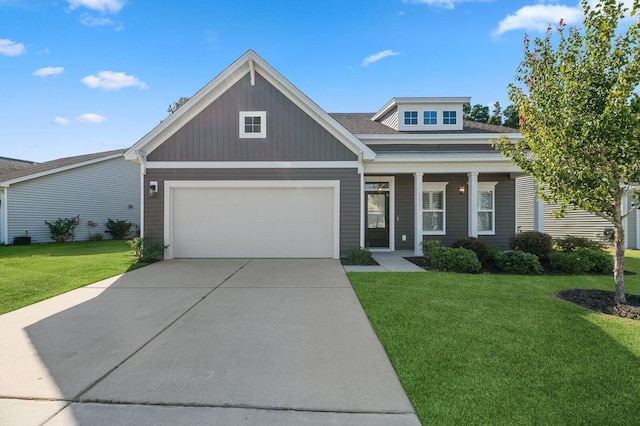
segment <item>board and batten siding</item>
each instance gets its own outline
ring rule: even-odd
[[[8,242],[12,243],[14,237],[30,236],[33,242],[39,243],[52,242],[45,220],[50,222],[60,218],[71,218],[79,215],[79,222],[75,230],[75,241],[88,240],[91,234],[101,233],[105,239],[111,239],[110,234],[104,233],[108,217],[115,220],[127,220],[138,226],[140,219],[140,167],[119,157],[63,171],[13,184],[8,189]],[[88,221],[96,222],[97,226],[89,226]]]
[[[396,250],[414,250],[415,233],[414,220],[415,216],[414,201],[415,194],[414,191],[414,175],[395,175],[395,212],[396,218],[390,218],[395,221],[395,246]],[[402,241],[402,235],[406,235],[406,241]]]
[[[255,86],[250,86],[250,76],[246,75],[148,155],[148,161],[357,161],[357,156],[324,128],[260,75],[256,73]],[[239,138],[239,111],[266,111],[266,138]]]
[[[164,240],[164,180],[204,181],[208,180],[217,181],[231,180],[236,181],[271,180],[340,180],[340,251],[342,256],[351,248],[359,247],[360,243],[360,177],[356,169],[343,169],[148,169],[145,178],[145,187],[148,187],[150,181],[158,181],[159,189],[158,194],[153,198],[145,197],[146,204],[144,221],[145,225],[144,236],[154,240]],[[313,245],[313,240],[308,243]]]
[[[447,182],[445,207],[446,213],[446,235],[425,235],[424,240],[435,239],[441,240],[443,246],[451,246],[457,239],[468,236],[468,193],[460,194],[459,189],[460,185],[467,182],[467,174],[454,174],[430,175],[424,174],[423,182]],[[515,232],[515,222],[516,218],[515,205],[515,180],[504,174],[481,174],[477,177],[479,182],[498,182],[495,188],[495,224],[496,230],[495,235],[482,235],[482,238],[490,244],[507,249],[509,236]]]

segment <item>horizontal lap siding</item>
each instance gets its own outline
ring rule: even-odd
[[[69,218],[80,215],[80,221],[75,231],[75,240],[87,240],[91,234],[100,233],[109,240],[110,235],[104,233],[107,219],[127,220],[138,226],[140,219],[140,167],[121,158],[117,158],[72,169],[11,185],[8,190],[9,243],[13,242],[13,237],[29,235],[33,242],[53,242],[49,235],[49,228],[43,221],[54,221],[59,218]],[[88,221],[94,221],[98,226],[89,226]]]
[[[446,190],[446,235],[430,235],[424,236],[424,240],[435,239],[440,240],[444,246],[449,246],[460,238],[468,236],[468,193],[460,194],[458,189],[462,183],[466,184],[468,178],[466,174],[437,175],[430,175],[424,174],[423,182],[448,182]],[[497,182],[495,200],[495,215],[496,235],[488,235],[482,236],[488,243],[503,248],[508,247],[508,237],[515,231],[515,180],[504,174],[480,174],[478,178],[479,182]]]
[[[256,72],[256,85],[251,87],[249,75],[245,76],[173,135],[159,147],[149,154],[148,161],[357,161],[357,156],[326,130]],[[267,137],[262,139],[239,138],[239,111],[266,111]]]
[[[516,178],[517,210],[517,231],[529,231],[534,230],[534,179],[530,176]]]
[[[355,169],[209,169],[148,169],[145,178],[145,184],[147,188],[150,181],[158,181],[159,191],[155,198],[145,197],[145,236],[155,240],[162,240],[164,236],[164,180],[202,181],[214,180],[340,180],[340,246],[341,254],[345,254],[348,249],[359,246],[360,242],[360,177]]]

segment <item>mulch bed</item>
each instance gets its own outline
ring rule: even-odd
[[[634,295],[626,294],[627,304],[619,304],[614,301],[614,292],[600,290],[572,289],[570,290],[564,290],[556,293],[556,296],[590,310],[602,313],[640,321],[640,295]]]

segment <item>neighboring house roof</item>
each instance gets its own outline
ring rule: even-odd
[[[122,156],[126,149],[115,150],[63,158],[41,163],[35,163],[28,167],[20,169],[12,170],[5,172],[0,172],[0,187],[5,187],[18,182],[24,181],[70,169]]]
[[[222,95],[226,90],[243,77],[250,73],[253,82],[254,73],[258,73],[279,90],[290,100],[341,142],[351,151],[365,159],[372,159],[376,157],[374,151],[352,134],[252,50],[249,50],[239,58],[194,95],[182,106],[158,125],[123,154],[126,160],[140,162],[139,153],[143,157],[149,154],[163,143]]]
[[[450,134],[489,133],[494,134],[519,133],[519,130],[507,127],[494,125],[485,123],[481,123],[468,120],[463,120],[463,130],[428,131],[416,132],[399,131],[377,121],[371,120],[375,113],[330,113],[329,115],[337,121],[350,132],[354,134],[387,134],[391,135],[398,134]]]
[[[36,164],[35,162],[4,157],[0,157],[0,174],[2,174],[10,171],[28,168]]]

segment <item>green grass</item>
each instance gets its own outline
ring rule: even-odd
[[[58,243],[26,246],[0,246],[0,314],[14,310],[91,283],[120,274],[144,265],[136,263],[130,247],[126,241],[103,241],[95,242]]]
[[[639,424],[640,381],[637,375],[640,364],[640,322],[590,312],[553,296],[557,290],[573,288],[592,288],[613,290],[613,278],[604,276],[551,276],[475,275],[430,272],[426,273],[349,273],[349,277],[419,417],[423,424],[489,424],[493,425],[566,424],[620,425]],[[640,273],[640,252],[628,252],[625,269]],[[640,293],[640,275],[626,275],[626,293]]]

